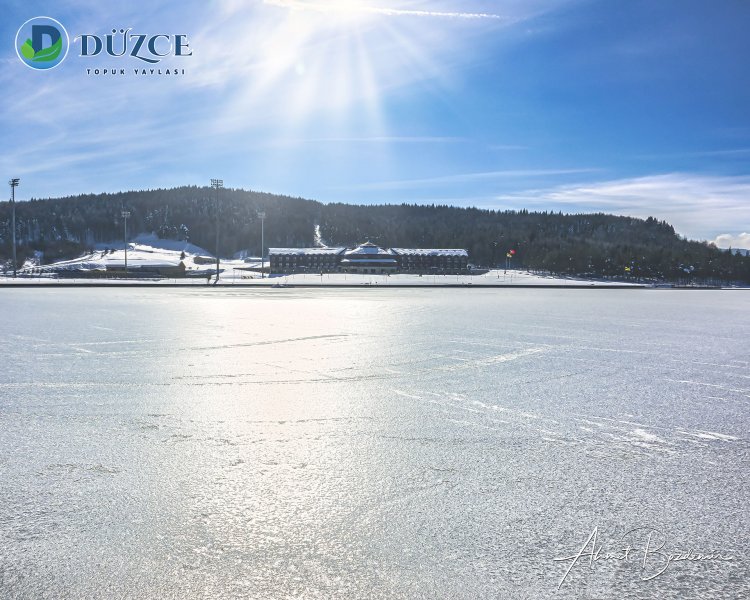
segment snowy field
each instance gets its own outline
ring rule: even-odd
[[[133,276],[129,279],[58,278],[51,276],[51,270],[103,270],[109,265],[125,265],[125,252],[123,244],[99,244],[95,252],[77,258],[40,267],[30,262],[21,270],[21,278],[0,277],[0,284],[60,284],[69,285],[79,283],[102,285],[122,285],[126,283],[137,285],[207,285],[209,276],[213,276],[209,284],[215,285],[215,266],[212,255],[203,249],[185,242],[158,239],[154,236],[140,235],[128,247],[128,264]],[[236,258],[220,260],[220,276],[217,286],[237,285],[368,286],[473,286],[500,285],[569,286],[629,286],[633,284],[616,282],[538,275],[514,269],[493,271],[480,275],[393,275],[307,274],[261,277],[261,258]],[[137,278],[138,268],[158,265],[176,266],[182,261],[186,268],[186,278],[167,278],[159,279]]]
[[[728,291],[480,289],[467,296],[462,290],[256,289],[69,289],[17,289],[0,293],[0,350],[5,358],[0,389],[0,594],[2,598],[252,598],[663,599],[667,600],[750,598],[748,479],[750,464],[750,295]],[[582,561],[560,585],[569,563],[555,560],[578,552],[596,527],[605,552],[621,552],[626,531],[654,527],[670,552],[721,551],[732,560],[676,561],[651,580],[664,561],[654,554],[641,568],[645,530],[630,534],[632,560]]]

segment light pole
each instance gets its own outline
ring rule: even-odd
[[[506,254],[506,273],[507,275],[507,270],[511,268],[510,267],[511,259],[515,257],[516,251],[515,249],[510,249]]]
[[[216,227],[216,247],[215,251],[216,259],[216,281],[218,284],[219,276],[220,261],[219,256],[219,189],[223,188],[223,180],[219,179],[211,179],[211,186],[215,191],[215,205]]]
[[[258,216],[261,221],[261,278],[264,278],[264,220],[266,217],[266,213],[263,211],[259,211]]]
[[[16,278],[17,274],[16,238],[15,200],[14,193],[16,188],[20,182],[20,178],[14,178],[8,181],[11,188],[11,192],[12,226],[12,251],[13,273],[13,277]]]
[[[127,277],[128,273],[127,250],[128,250],[127,233],[127,220],[131,215],[130,211],[123,210],[121,213],[121,217],[123,217],[124,221],[124,233],[125,255],[125,277]]]

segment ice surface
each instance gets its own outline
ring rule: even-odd
[[[4,357],[0,393],[0,598],[634,598],[642,599],[741,598],[750,595],[748,481],[750,295],[739,291],[492,289],[481,290],[119,289],[0,289],[0,351]],[[734,562],[678,562],[652,581],[642,581],[638,561],[580,566],[557,590],[566,565],[553,560],[577,552],[595,527],[610,550],[629,528],[655,526],[666,535],[669,549],[735,552]]]

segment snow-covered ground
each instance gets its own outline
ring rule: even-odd
[[[149,235],[140,235],[128,244],[127,261],[133,276],[127,279],[58,278],[55,273],[62,270],[79,271],[93,271],[125,266],[125,251],[123,243],[99,244],[94,251],[75,259],[39,266],[29,263],[20,270],[18,278],[0,277],[0,283],[39,284],[71,283],[92,284],[155,284],[206,285],[208,280],[214,283],[215,265],[213,255],[204,249],[184,241],[165,240]],[[530,285],[537,286],[633,286],[627,283],[541,275],[518,270],[497,270],[479,275],[423,275],[405,274],[383,275],[356,275],[343,273],[278,275],[260,277],[261,258],[235,258],[221,259],[219,285],[246,285],[365,286],[446,286]],[[140,267],[169,266],[177,267],[181,261],[185,266],[186,278],[141,279],[135,276]]]
[[[154,235],[141,234],[127,245],[127,260],[128,268],[135,275],[140,267],[171,266],[176,267],[182,262],[186,269],[186,275],[198,277],[215,273],[215,259],[212,253],[196,245],[183,241],[161,239]],[[126,255],[124,243],[119,242],[97,244],[94,251],[73,259],[38,266],[33,260],[28,262],[18,271],[26,281],[28,277],[37,278],[49,278],[59,271],[88,271],[105,270],[109,267],[124,268]],[[238,256],[232,259],[221,259],[221,267],[224,271],[223,276],[231,278],[242,277],[243,269],[260,268],[260,258],[242,258]]]

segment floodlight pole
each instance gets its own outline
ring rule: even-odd
[[[14,178],[8,181],[11,188],[11,192],[12,228],[12,251],[13,273],[13,277],[16,278],[17,274],[16,236],[16,228],[15,205],[15,197],[14,193],[16,188],[20,182],[20,178]]]
[[[124,220],[124,233],[125,255],[125,264],[124,262],[125,277],[129,276],[128,275],[128,268],[127,253],[128,249],[127,232],[127,220],[131,215],[130,211],[122,210],[121,215]]]
[[[216,246],[215,250],[216,262],[216,281],[218,284],[219,276],[220,263],[219,254],[219,241],[220,237],[219,228],[219,189],[223,188],[223,180],[219,179],[211,179],[211,186],[215,191],[215,206],[216,228]]]
[[[267,214],[263,211],[259,211],[258,216],[261,221],[261,278],[264,278],[264,221]]]

